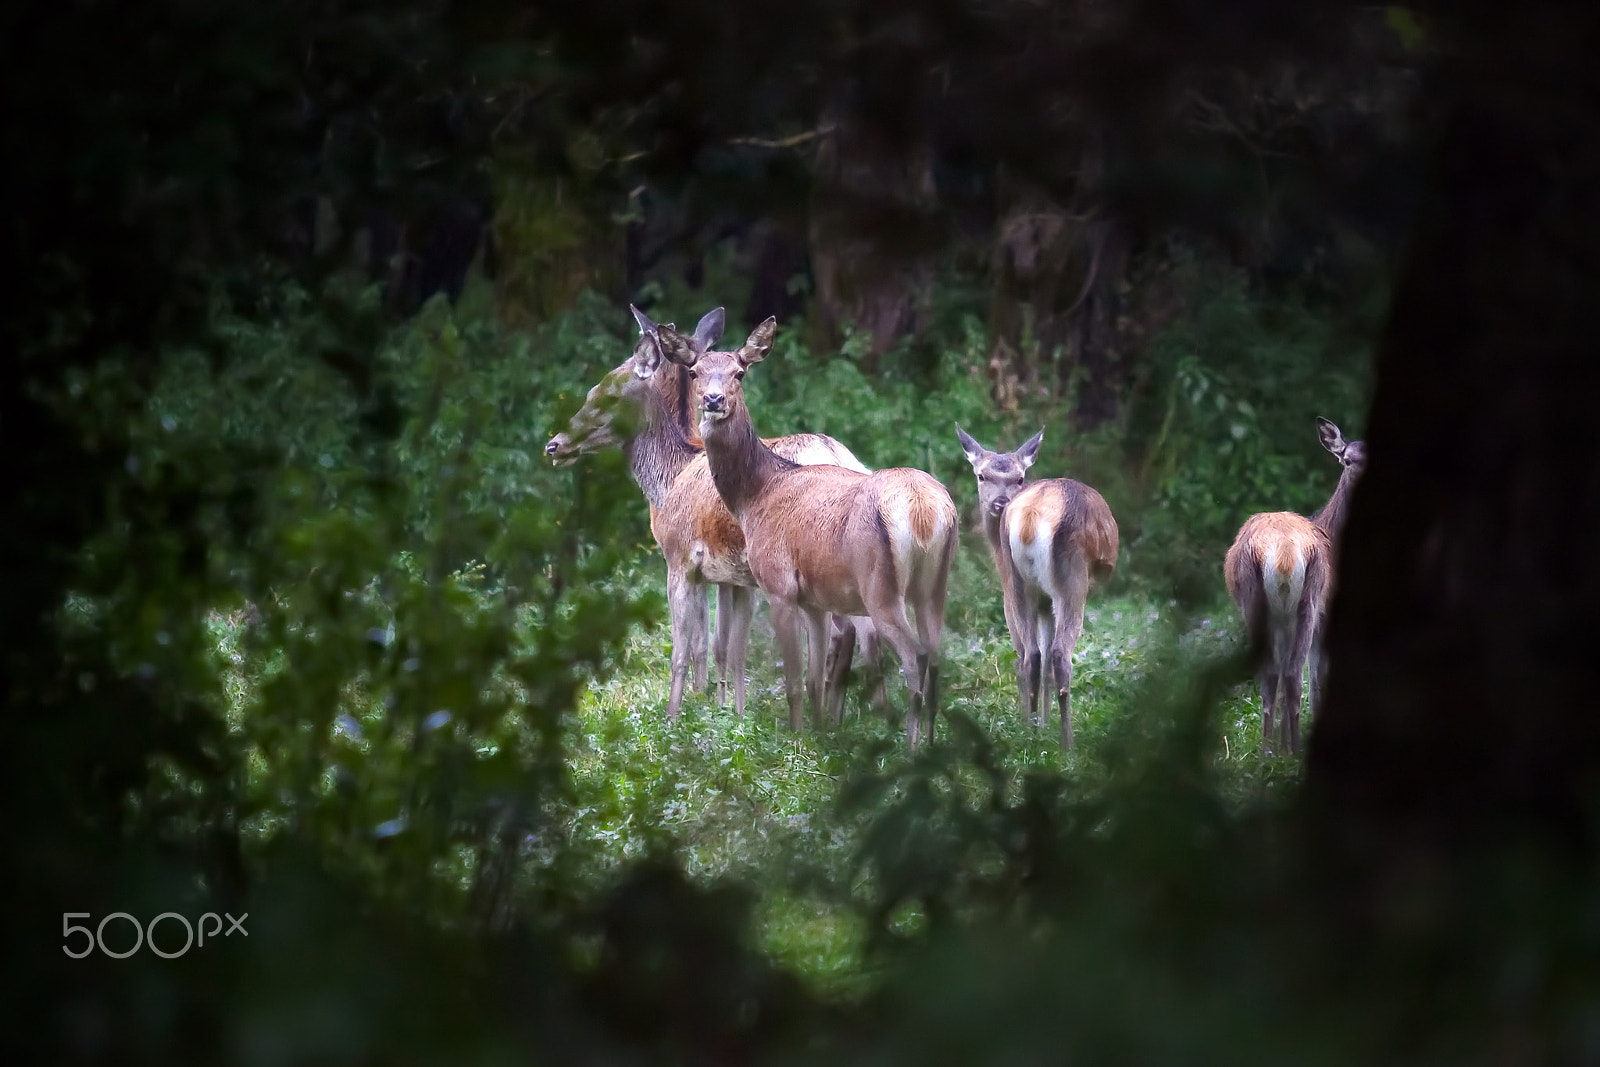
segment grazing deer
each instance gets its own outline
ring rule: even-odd
[[[1265,647],[1266,657],[1261,672],[1263,753],[1272,753],[1274,739],[1292,753],[1300,751],[1300,718],[1304,669],[1315,648],[1334,572],[1335,548],[1343,524],[1349,494],[1365,462],[1362,442],[1346,442],[1333,422],[1318,417],[1319,437],[1325,447],[1345,465],[1333,496],[1312,520],[1290,512],[1256,514],[1245,522],[1225,558],[1225,579],[1230,595],[1240,610],[1253,643]],[[1312,716],[1320,707],[1322,665],[1319,656],[1312,666]]]
[[[958,439],[978,479],[980,510],[1001,581],[1006,621],[1016,650],[1019,698],[1027,722],[1037,725],[1040,720],[1040,697],[1053,673],[1064,748],[1074,745],[1070,706],[1071,657],[1082,631],[1084,606],[1092,580],[1107,578],[1115,568],[1119,545],[1118,527],[1102,496],[1090,487],[1070,479],[1051,479],[1027,485],[1027,475],[1042,441],[1042,430],[1013,453],[994,453],[985,449],[957,426]]]
[[[546,446],[546,452],[559,466],[574,462],[577,456],[619,446],[627,455],[631,472],[650,505],[652,532],[667,562],[672,661],[668,715],[679,715],[683,688],[692,667],[696,687],[706,686],[706,584],[716,585],[718,602],[715,651],[718,705],[726,704],[728,676],[733,676],[736,713],[743,717],[746,691],[744,668],[749,625],[753,614],[755,581],[751,576],[739,527],[717,495],[700,444],[687,433],[694,402],[692,384],[683,368],[663,365],[656,324],[636,308],[632,310],[642,334],[631,356],[590,390],[584,405]],[[819,434],[799,434],[774,440],[771,446],[794,462],[835,464],[864,471],[864,467],[842,444]],[[693,335],[709,346],[722,334],[723,318],[720,308],[702,318]],[[856,635],[847,622],[834,642],[837,649]],[[868,632],[863,637],[869,659],[876,653]]]
[[[870,617],[881,639],[895,649],[911,694],[906,728],[909,745],[931,735],[937,708],[938,656],[949,570],[956,543],[957,514],[947,490],[928,473],[903,467],[866,474],[834,466],[799,466],[780,457],[757,437],[741,386],[746,370],[769,352],[777,323],[768,317],[736,352],[712,352],[700,340],[663,327],[660,337],[665,358],[689,368],[701,392],[701,432],[716,489],[744,531],[752,573],[768,599],[783,658],[791,728],[800,729],[802,709],[800,626],[803,619],[809,639],[810,665],[805,687],[818,725],[824,713],[823,645],[825,613]],[[916,615],[916,631],[911,630],[908,608]]]

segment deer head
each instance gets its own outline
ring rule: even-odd
[[[1363,441],[1348,441],[1344,439],[1340,430],[1331,420],[1318,416],[1317,420],[1319,439],[1324,448],[1337,458],[1351,478],[1359,477],[1364,468],[1365,458],[1365,447]]]
[[[545,452],[559,466],[570,465],[578,456],[625,444],[636,432],[646,418],[655,376],[663,364],[660,332],[673,330],[673,324],[658,325],[631,304],[630,309],[640,329],[640,336],[630,357],[611,371],[588,392],[584,405],[570,420],[566,429],[548,441]],[[694,338],[709,346],[720,337],[724,321],[722,309],[717,308],[703,317],[695,329]]]
[[[702,434],[745,408],[741,382],[748,367],[764,358],[771,347],[776,329],[776,318],[770,317],[753,330],[745,343],[735,352],[707,351],[714,341],[702,341],[697,330],[695,337],[686,337],[667,327],[659,331],[662,352],[666,359],[687,368],[701,394]],[[718,308],[712,313],[720,317],[722,309]]]
[[[1042,440],[1043,430],[1038,432],[1015,451],[1007,453],[997,453],[986,450],[957,425],[956,431],[964,452],[978,480],[980,511],[986,515],[997,517],[1024,486],[1027,480],[1027,471],[1034,463]]]

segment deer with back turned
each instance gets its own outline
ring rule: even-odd
[[[1016,651],[1019,699],[1026,721],[1038,725],[1042,692],[1049,691],[1052,675],[1061,721],[1062,745],[1070,748],[1074,742],[1070,702],[1073,651],[1082,631],[1085,600],[1094,579],[1104,580],[1114,571],[1119,547],[1119,530],[1108,506],[1097,490],[1071,479],[1050,479],[1028,485],[1026,472],[1034,464],[1043,436],[1042,430],[1013,453],[991,453],[957,426],[958,438],[978,480],[980,513],[1000,578],[1006,622]]]
[[[777,323],[771,317],[759,325],[736,352],[714,352],[699,340],[662,327],[660,335],[665,358],[689,368],[701,392],[701,433],[716,489],[743,529],[753,575],[768,599],[783,659],[791,729],[800,729],[803,702],[808,694],[816,722],[822,721],[826,700],[823,667],[824,616],[828,613],[869,616],[880,638],[895,650],[911,694],[906,729],[911,746],[931,735],[938,702],[938,660],[949,569],[956,543],[956,510],[946,489],[927,472],[902,467],[866,474],[834,466],[799,466],[779,456],[757,437],[741,384],[747,370],[770,351]],[[810,662],[803,694],[801,686],[801,631],[809,637]]]
[[[641,333],[632,355],[590,390],[583,406],[546,446],[546,452],[559,466],[575,461],[577,456],[617,446],[625,450],[631,473],[650,504],[651,530],[668,564],[668,594],[672,641],[669,716],[678,716],[684,687],[692,669],[697,688],[706,685],[707,584],[717,589],[717,630],[714,643],[718,704],[726,703],[728,677],[733,677],[735,711],[742,717],[746,700],[745,658],[755,590],[740,529],[717,495],[700,444],[689,432],[696,398],[687,371],[662,360],[657,325],[636,308],[631,308]],[[864,471],[858,459],[840,443],[820,434],[798,434],[773,440],[770,445],[794,462],[835,464]],[[724,327],[720,307],[702,318],[693,335],[700,344],[713,345]],[[834,640],[836,650],[856,636],[846,620]],[[870,633],[863,634],[869,660],[875,656]]]
[[[1324,666],[1315,651],[1334,577],[1338,545],[1350,493],[1364,466],[1364,443],[1346,441],[1335,424],[1318,416],[1319,440],[1342,464],[1340,480],[1328,503],[1310,520],[1290,511],[1252,515],[1242,526],[1224,561],[1227,589],[1242,615],[1252,642],[1263,657],[1260,678],[1262,709],[1262,751],[1271,754],[1274,743],[1294,754],[1300,750],[1300,717],[1305,666],[1312,656],[1312,716],[1320,709]]]

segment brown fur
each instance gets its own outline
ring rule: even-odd
[[[710,352],[672,331],[661,330],[663,354],[694,370],[703,396],[701,430],[717,491],[744,531],[751,570],[770,603],[784,661],[791,727],[799,730],[802,712],[800,622],[804,616],[811,660],[806,689],[818,724],[829,701],[823,689],[824,614],[869,615],[879,635],[897,650],[912,696],[906,731],[910,744],[931,733],[937,702],[937,659],[948,571],[955,544],[956,511],[947,491],[927,473],[904,468],[865,474],[832,465],[795,466],[764,446],[756,436],[740,383],[748,366],[766,355],[776,323],[769,318],[737,353]],[[913,634],[907,614],[908,605],[915,609],[917,629]]]
[[[1118,551],[1118,529],[1104,498],[1092,488],[1065,478],[1027,485],[1027,472],[1035,462],[1043,437],[1043,429],[1013,452],[991,453],[957,425],[957,437],[977,479],[983,526],[1000,577],[1006,622],[1017,655],[1018,693],[1026,721],[1037,722],[1040,695],[1054,690],[1060,711],[1063,745],[1072,745],[1070,705],[1071,657],[1082,628],[1083,607],[1091,582],[1112,574]],[[1038,556],[1035,543],[1048,536],[1050,550],[1042,561]],[[1019,547],[1022,565],[1012,558]]]
[[[1262,663],[1263,749],[1268,751],[1276,732],[1292,753],[1298,751],[1303,667],[1311,659],[1313,718],[1321,705],[1325,664],[1316,647],[1337,569],[1337,551],[1351,493],[1366,464],[1364,442],[1346,440],[1334,422],[1318,417],[1318,434],[1323,447],[1339,460],[1343,469],[1337,487],[1325,506],[1310,519],[1287,512],[1257,514],[1246,521],[1224,559],[1224,571],[1229,593],[1239,608]],[[1305,568],[1297,603],[1287,603],[1292,589],[1290,579],[1301,560]],[[1262,568],[1270,557],[1274,574],[1268,576]],[[1275,716],[1282,691],[1283,711]]]
[[[1013,643],[1020,646],[1018,669],[1019,690],[1027,718],[1035,719],[1045,679],[1053,673],[1064,747],[1074,744],[1070,707],[1071,657],[1082,631],[1084,607],[1092,580],[1108,578],[1114,570],[1119,548],[1119,531],[1108,505],[1095,489],[1071,479],[1049,479],[1025,487],[1010,501],[1001,517],[999,547],[1005,562],[1001,572],[1008,580],[1008,621],[1018,630]],[[1048,539],[1049,553],[1041,560],[1035,546]]]
[[[914,495],[909,503],[909,516],[914,535],[920,544],[926,545],[932,540],[941,517],[933,501],[922,495]]]
[[[1321,619],[1331,571],[1331,545],[1326,535],[1308,519],[1291,512],[1255,514],[1243,525],[1225,557],[1225,579],[1230,596],[1238,606],[1254,646],[1262,653],[1263,749],[1269,751],[1276,734],[1291,752],[1298,751],[1302,676]],[[1292,585],[1297,570],[1301,576],[1298,590]]]
[[[631,472],[645,494],[650,507],[651,530],[668,564],[668,593],[673,635],[669,715],[678,715],[685,679],[692,668],[697,687],[706,679],[706,583],[718,585],[718,624],[714,650],[721,677],[718,683],[719,703],[725,700],[727,677],[735,678],[735,707],[742,716],[744,703],[744,643],[754,602],[744,591],[754,588],[741,530],[718,496],[688,415],[699,394],[686,368],[663,361],[653,337],[644,331],[631,356],[594,387],[566,431],[554,437],[545,451],[558,462],[607,447],[621,447],[627,452]],[[778,453],[815,463],[820,459],[859,466],[859,461],[837,442],[820,434],[797,434],[769,442]]]

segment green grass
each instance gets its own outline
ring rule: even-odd
[[[875,977],[865,939],[875,871],[864,845],[876,815],[905,795],[903,775],[914,767],[902,741],[906,689],[889,662],[889,717],[872,708],[858,684],[847,695],[844,720],[838,728],[792,733],[764,603],[750,633],[748,708],[742,720],[702,691],[686,692],[680,719],[666,718],[671,640],[666,622],[632,629],[612,666],[592,678],[565,724],[563,742],[573,802],[557,823],[565,851],[598,884],[631,860],[669,851],[694,879],[734,879],[756,894],[750,937],[766,952],[826,996],[854,997],[871,988]],[[1046,771],[1085,795],[1113,778],[1113,766],[1155,743],[1170,711],[1207,669],[1239,647],[1239,621],[1231,605],[1219,604],[1212,613],[1185,614],[1173,602],[1118,588],[1092,597],[1074,659],[1073,708],[1076,748],[1063,751],[1054,709],[1043,727],[1025,726],[1018,706],[1012,653],[987,552],[975,537],[964,540],[952,575],[948,619],[942,642],[942,706],[936,737],[948,743],[958,720],[971,721],[988,740],[1014,800],[1027,772]],[[1299,773],[1294,760],[1259,756],[1259,704],[1253,685],[1241,684],[1228,692],[1206,722],[1215,735],[1214,767],[1224,796],[1248,805]],[[240,665],[242,611],[207,619],[223,669],[230,726],[240,732],[259,689],[276,675],[281,657],[269,655],[254,672]],[[355,684],[342,698],[341,711],[372,735],[362,741],[335,734],[328,741],[338,759],[355,767],[385,730],[382,704]],[[653,550],[640,549],[606,583],[620,589],[661,592],[665,567]],[[976,811],[988,788],[983,774],[958,758],[936,787],[947,800]],[[891,781],[871,802],[845,801],[846,786],[875,774]],[[404,774],[409,759],[398,749],[374,783]],[[265,765],[252,758],[249,771],[263,789],[269,781]],[[893,924],[909,931],[920,919],[908,911]],[[408,732],[390,739],[406,750]],[[367,821],[390,817],[376,808]]]
[[[869,814],[839,804],[841,786],[855,774],[891,771],[906,764],[902,727],[873,710],[858,690],[849,694],[843,723],[833,730],[792,733],[764,605],[751,631],[748,711],[742,720],[701,692],[687,692],[678,721],[666,718],[670,643],[667,626],[633,631],[615,674],[591,684],[569,726],[567,751],[578,803],[567,843],[589,850],[603,868],[668,848],[697,879],[738,878],[760,895],[752,937],[775,958],[827,994],[850,995],[869,987],[859,906],[871,876],[858,857]],[[1129,592],[1092,597],[1074,660],[1073,708],[1077,747],[1063,752],[1055,715],[1042,729],[1025,727],[1017,705],[1013,653],[1002,623],[988,554],[966,542],[958,560],[942,651],[945,668],[939,739],[950,738],[951,716],[967,716],[992,740],[1015,788],[1026,770],[1055,771],[1086,788],[1101,775],[1114,747],[1140,735],[1143,709],[1191,683],[1204,666],[1237,649],[1239,621],[1230,604],[1209,614],[1180,615],[1175,605]],[[1217,771],[1229,795],[1242,804],[1298,774],[1294,761],[1259,757],[1259,701],[1251,684],[1232,689],[1215,713]],[[661,586],[664,570],[658,558],[638,559],[628,580]],[[906,687],[890,674],[891,713],[904,711]]]

